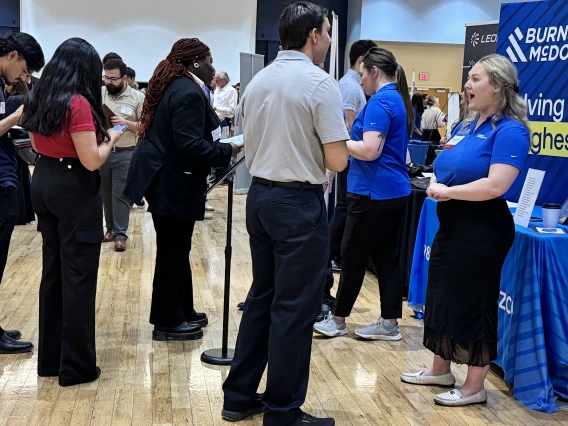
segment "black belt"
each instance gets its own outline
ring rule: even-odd
[[[124,147],[119,147],[113,146],[111,152],[117,152],[126,151],[135,150],[136,148],[136,146]]]
[[[278,182],[256,177],[253,176],[252,183],[257,183],[269,186],[270,187],[276,186],[277,187],[281,187],[301,189],[316,189],[323,190],[322,184],[313,184],[306,182],[296,182],[298,181],[290,182]]]

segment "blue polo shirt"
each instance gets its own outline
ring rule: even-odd
[[[372,97],[357,117],[351,129],[351,139],[355,141],[362,141],[364,131],[375,131],[384,133],[386,137],[382,153],[375,161],[363,161],[351,157],[348,178],[348,192],[368,196],[373,200],[381,200],[399,198],[409,196],[411,189],[406,164],[406,155],[409,142],[406,111],[404,103],[394,83],[384,86]]]
[[[434,172],[438,182],[450,186],[463,185],[489,176],[490,165],[495,164],[507,164],[522,170],[529,152],[530,138],[528,129],[520,122],[507,118],[500,119],[493,128],[491,115],[476,130],[477,120],[471,122],[468,130],[460,131],[455,131],[455,138],[463,138],[451,150],[443,150],[438,156],[434,163]],[[505,195],[499,198],[506,198]]]
[[[6,134],[0,136],[0,186],[5,188],[11,186],[17,187],[17,176],[16,171],[17,163],[16,154],[13,145]],[[6,110],[6,101],[4,95],[4,89],[5,85],[3,80],[0,78],[0,121],[5,119],[7,117]]]

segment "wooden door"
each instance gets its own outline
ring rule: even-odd
[[[439,99],[440,108],[446,115],[448,112],[448,105],[449,89],[445,88],[416,88],[416,92],[420,94],[425,94],[429,96],[433,96]],[[445,129],[440,129],[440,133],[443,137],[445,134]]]

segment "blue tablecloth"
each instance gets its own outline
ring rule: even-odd
[[[531,409],[551,413],[559,411],[554,395],[568,399],[568,328],[566,324],[568,316],[568,235],[559,236],[538,234],[530,228],[516,227],[516,238],[503,267],[499,300],[498,335],[498,359],[494,362],[503,369],[506,381],[513,384],[513,393],[516,398]],[[410,281],[408,304],[419,314],[424,311],[428,274],[428,265],[432,243],[439,224],[436,214],[436,201],[429,198],[424,203],[417,235]],[[533,213],[534,217],[541,217],[541,210],[537,207]]]
[[[412,162],[421,165],[425,165],[428,150],[429,146],[429,142],[411,141],[408,146],[408,148]]]

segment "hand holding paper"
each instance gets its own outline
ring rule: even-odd
[[[240,147],[244,146],[244,136],[242,135],[238,135],[240,136],[236,136],[229,138],[220,140],[221,143],[230,143]]]

